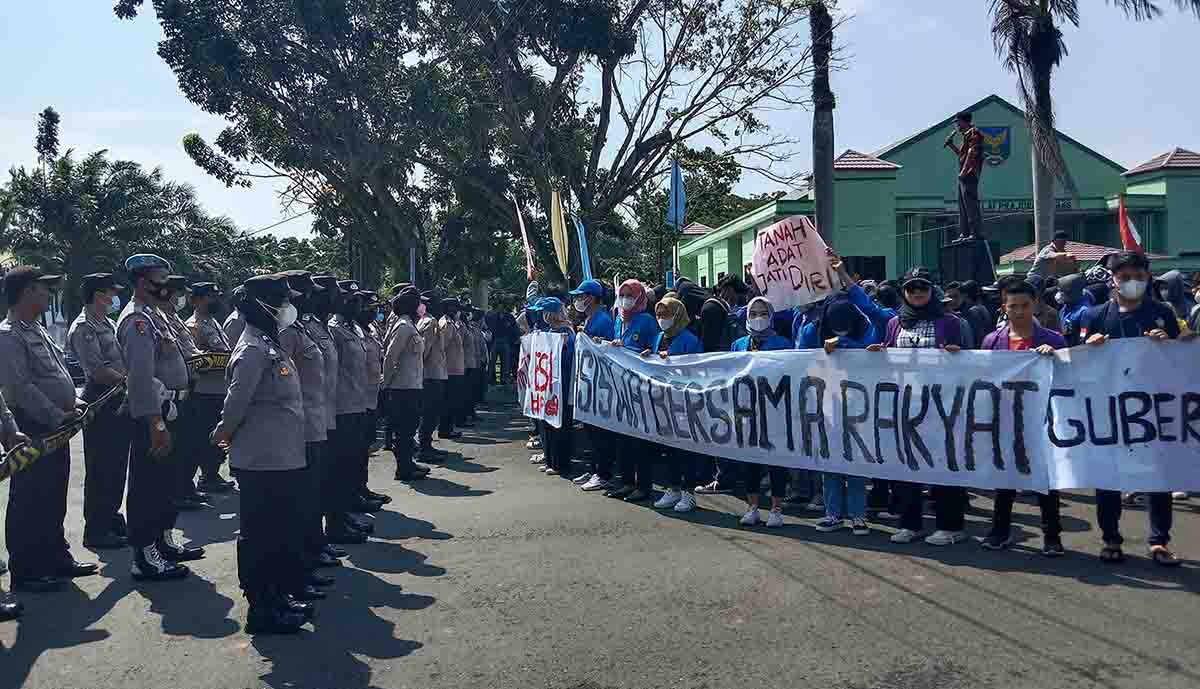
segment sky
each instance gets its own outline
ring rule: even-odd
[[[193,184],[208,211],[230,217],[247,232],[284,220],[274,185],[260,182],[250,189],[229,189],[197,168],[182,149],[182,137],[195,131],[211,142],[226,124],[189,102],[179,91],[174,75],[155,52],[162,33],[148,4],[137,20],[120,22],[111,12],[111,1],[69,0],[62,2],[9,3],[0,30],[0,65],[4,65],[0,111],[0,169],[33,163],[37,113],[51,105],[62,115],[61,146],[85,153],[105,147],[113,157],[161,167],[169,178]],[[993,93],[1016,103],[1015,77],[1004,70],[995,56],[988,31],[988,0],[840,0],[843,13],[850,16],[836,34],[846,59],[843,69],[834,74],[836,150],[872,151],[920,130]],[[1129,168],[1176,146],[1200,151],[1200,89],[1196,88],[1194,41],[1200,40],[1200,21],[1162,0],[1166,15],[1157,21],[1134,24],[1105,2],[1083,2],[1083,29],[1064,29],[1069,52],[1053,83],[1058,129]],[[810,168],[811,113],[800,109],[767,116],[774,129],[805,142],[795,148],[794,171]],[[780,185],[747,175],[736,190],[745,194],[777,191]],[[310,219],[301,217],[271,231],[279,236],[307,236]]]

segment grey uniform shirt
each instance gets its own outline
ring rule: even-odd
[[[228,388],[217,433],[228,432],[232,437],[229,450],[230,466],[239,470],[258,471],[279,471],[299,469],[305,467],[305,419],[302,397],[301,380],[294,364],[280,345],[254,326],[248,323],[235,349],[226,372]]]
[[[321,442],[326,440],[328,427],[325,385],[325,364],[324,357],[316,340],[310,335],[301,322],[297,322],[280,333],[279,342],[284,351],[296,365],[300,378],[305,419],[305,442]]]
[[[0,435],[6,435],[19,432],[19,429],[14,417],[5,400],[3,394],[0,394]]]
[[[424,341],[423,364],[423,374],[425,379],[436,380],[447,380],[446,363],[442,326],[439,320],[427,315],[418,322],[417,328]]]
[[[157,318],[152,316],[155,309],[134,299],[122,311],[117,324],[117,335],[123,354],[127,376],[127,398],[131,418],[148,418],[162,414],[162,402],[152,382],[157,378],[168,390],[183,390],[188,388],[188,373],[182,349],[173,335],[162,326]]]
[[[375,410],[378,405],[378,398],[383,365],[383,347],[378,337],[368,328],[364,328],[364,336],[363,341],[367,351],[367,384],[365,392],[364,402],[368,410]]]
[[[196,348],[203,352],[231,352],[233,348],[220,324],[211,315],[200,319],[194,313],[185,324],[194,341]],[[223,396],[226,391],[226,384],[224,371],[213,371],[198,374],[195,389],[195,393],[203,395]]]
[[[115,324],[107,318],[97,318],[91,310],[85,308],[70,326],[67,338],[68,351],[79,363],[84,372],[88,386],[101,385],[95,382],[95,373],[102,368],[110,368],[124,375],[125,368],[120,346],[118,342]]]
[[[418,332],[409,315],[402,315],[393,324],[387,336],[383,376],[383,386],[387,389],[423,389],[423,375],[424,339]]]
[[[465,369],[474,369],[479,367],[477,346],[477,342],[470,324],[465,322],[460,322],[459,327],[462,340],[463,358],[463,365]]]
[[[75,405],[76,396],[74,384],[66,367],[64,354],[39,322],[14,321],[10,317],[0,323],[0,394],[4,395],[13,409],[19,409],[33,421],[50,428],[56,428],[61,425]]]
[[[222,328],[230,345],[234,347],[236,346],[246,325],[244,317],[239,310],[235,309],[230,314],[223,323]]]
[[[461,324],[457,320],[453,320],[443,316],[439,322],[445,354],[445,368],[448,376],[462,376],[465,372],[463,342]]]
[[[337,387],[336,411],[337,415],[361,413],[367,409],[364,402],[367,388],[367,350],[361,332],[356,324],[339,315],[333,317],[328,326],[337,348],[339,368]]]
[[[337,347],[327,324],[318,317],[312,314],[306,314],[299,319],[309,334],[317,343],[320,348],[324,360],[325,372],[324,376],[325,388],[324,397],[327,415],[327,430],[336,429],[337,401],[336,393],[339,375],[339,363]]]

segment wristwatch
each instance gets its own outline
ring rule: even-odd
[[[164,432],[168,429],[165,424],[162,420],[160,420],[154,423],[154,430],[160,432]]]

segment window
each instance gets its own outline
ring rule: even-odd
[[[701,275],[700,279],[700,283],[701,287],[707,287],[707,284],[708,280],[707,275]]]
[[[848,274],[856,276],[860,279],[870,279],[878,281],[886,280],[886,256],[848,256],[844,258]]]

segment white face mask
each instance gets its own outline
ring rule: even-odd
[[[298,315],[296,307],[289,302],[278,308],[273,307],[259,300],[257,300],[262,307],[275,314],[278,329],[281,331],[289,327],[296,322]]]
[[[633,297],[623,296],[618,299],[618,304],[619,308],[626,311],[630,310],[634,307],[636,303],[636,299]]]
[[[661,330],[668,331],[674,323],[674,319],[670,318],[661,318],[657,320],[658,324]]]
[[[1128,280],[1123,282],[1119,283],[1118,289],[1121,296],[1126,299],[1133,300],[1140,299],[1144,296],[1147,285],[1147,281]]]
[[[1061,291],[1056,293],[1054,298],[1056,303],[1061,305],[1065,303],[1065,296]]]
[[[185,296],[180,296],[176,297],[175,306],[175,311],[178,312],[182,311],[186,306],[187,301]]]
[[[586,312],[590,305],[590,301],[586,298],[581,298],[574,300],[573,305],[575,310],[581,313]]]
[[[119,296],[113,294],[110,304],[108,308],[108,313],[112,314],[120,312],[121,306],[121,301]]]
[[[749,318],[747,321],[747,325],[748,329],[754,332],[762,332],[768,329],[770,325],[770,318],[764,317],[759,318]]]

